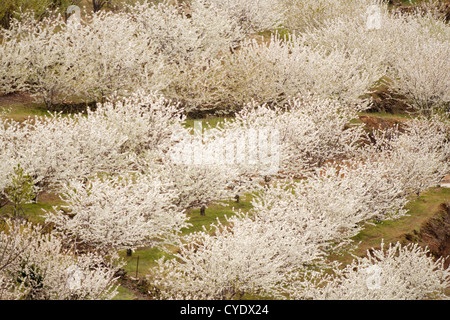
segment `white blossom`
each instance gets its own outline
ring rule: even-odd
[[[120,265],[115,260],[110,261],[104,260],[102,256],[91,253],[83,254],[76,254],[70,248],[66,248],[60,238],[52,233],[46,233],[42,227],[33,226],[29,223],[6,220],[4,225],[8,228],[0,232],[0,296],[4,299],[64,300],[65,299],[87,300],[110,299],[117,294],[115,273]],[[73,274],[69,271],[74,268],[78,271],[79,280],[75,288],[72,281]]]
[[[449,299],[444,290],[450,285],[450,270],[444,267],[443,258],[436,259],[431,256],[429,250],[416,244],[401,245],[398,241],[397,243],[391,243],[387,246],[382,243],[380,249],[368,250],[366,257],[358,257],[350,264],[344,267],[334,267],[332,275],[314,274],[306,281],[299,281],[296,286],[292,286],[293,298],[301,299],[310,298],[322,300],[326,299],[343,300],[413,300],[436,299]]]
[[[63,234],[82,246],[85,245],[101,252],[108,252],[127,249],[135,249],[139,247],[164,245],[176,238],[181,229],[188,226],[186,214],[173,205],[176,194],[168,190],[157,176],[134,174],[123,174],[117,177],[95,178],[89,179],[86,184],[80,181],[71,181],[66,184],[61,191],[64,203],[61,207],[45,213],[46,221],[54,224],[56,229]]]

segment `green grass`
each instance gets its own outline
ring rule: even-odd
[[[135,294],[133,292],[121,285],[117,288],[118,294],[111,300],[135,300],[136,298]]]
[[[45,105],[37,103],[29,103],[25,104],[21,103],[17,103],[6,106],[0,106],[0,117],[11,119],[17,121],[24,121],[30,117],[39,116],[49,116],[50,114],[46,109]]]
[[[0,117],[11,119],[18,121],[25,121],[28,117],[41,116],[49,116],[50,114],[43,103],[27,102],[22,103],[9,103],[0,105]],[[220,126],[225,120],[229,121],[233,121],[233,117],[206,117],[208,118],[196,119],[189,118],[184,121],[184,127],[194,129],[194,121],[202,121],[202,128],[214,128]],[[386,119],[399,120],[406,120],[412,117],[410,114],[403,112],[394,113],[382,112],[361,112],[357,114],[359,115],[372,116]]]
[[[357,235],[352,238],[356,243],[359,243],[358,248],[352,253],[358,256],[364,256],[369,248],[380,248],[382,239],[385,244],[399,242],[406,242],[405,235],[413,233],[420,230],[422,224],[432,217],[438,212],[440,204],[446,201],[450,201],[450,188],[430,188],[422,193],[419,198],[412,198],[410,202],[405,206],[408,211],[408,215],[395,220],[389,220],[380,222],[373,225],[366,225],[364,229]],[[353,258],[349,255],[345,255],[340,257],[332,256],[336,259],[343,263],[349,263]]]
[[[245,212],[251,209],[251,195],[245,195],[240,197],[239,204],[234,201],[226,201],[222,203],[226,205],[223,205],[219,203],[214,203],[210,205],[206,208],[205,215],[201,217],[199,208],[190,210],[188,212],[189,222],[193,225],[189,228],[182,229],[182,234],[186,234],[203,230],[204,225],[206,227],[217,221],[217,219],[222,223],[226,223],[226,218],[234,215],[235,211],[241,210]]]
[[[52,211],[53,206],[57,206],[63,203],[58,197],[44,194],[41,198],[44,198],[39,200],[39,201],[35,203],[31,203],[23,205],[23,216],[27,217],[30,222],[37,223],[44,223],[45,221],[43,214],[43,210]],[[0,216],[7,216],[13,214],[13,204],[8,204],[0,208]]]
[[[123,260],[126,264],[123,269],[127,272],[128,275],[133,277],[144,278],[147,273],[149,268],[155,265],[157,260],[163,257],[170,258],[170,254],[164,252],[157,248],[141,248],[134,251],[131,256],[127,256],[126,251],[122,251],[118,254]]]
[[[359,112],[358,115],[365,116],[370,116],[388,119],[397,120],[407,120],[412,118],[413,117],[409,114],[405,113],[397,113],[379,112]]]
[[[221,125],[225,120],[225,119],[230,120],[232,120],[232,118],[218,117],[210,117],[212,118],[194,119],[186,119],[184,123],[185,128],[194,129],[194,125],[195,121],[201,121],[202,123],[202,128],[204,129],[211,128],[215,128]]]

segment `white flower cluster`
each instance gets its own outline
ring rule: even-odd
[[[308,280],[300,279],[290,289],[291,297],[295,299],[317,299],[322,300],[326,299],[353,300],[412,300],[435,299],[449,299],[445,292],[450,282],[450,274],[449,269],[444,267],[444,258],[434,259],[427,248],[423,248],[416,244],[402,245],[398,242],[387,246],[382,243],[380,249],[367,251],[367,257],[355,259],[351,264],[344,267],[337,266],[333,268],[333,275],[327,275],[320,272],[312,272],[307,276]]]
[[[309,149],[296,151],[299,156],[308,157],[321,150],[319,146],[327,147],[322,154],[329,156],[327,163],[312,162],[307,170],[298,170],[302,175],[300,180],[278,180],[272,185],[258,192],[252,203],[253,209],[247,214],[238,212],[224,224],[219,223],[212,229],[194,233],[180,241],[180,250],[175,259],[161,259],[157,267],[153,268],[148,278],[157,290],[159,299],[233,299],[254,294],[283,298],[287,291],[294,298],[310,298],[308,291],[314,287],[314,298],[346,298],[346,290],[339,290],[338,283],[345,282],[336,268],[337,277],[330,285],[335,295],[321,294],[320,285],[315,285],[316,278],[305,283],[299,280],[314,270],[326,270],[328,254],[348,249],[353,236],[357,235],[368,223],[398,218],[406,214],[405,206],[414,194],[436,185],[449,170],[450,147],[448,122],[438,120],[418,119],[406,122],[402,129],[393,129],[389,135],[376,136],[376,144],[364,144],[360,128],[346,128],[335,125],[336,135],[321,136],[321,122],[313,123],[312,119],[325,119],[333,125],[341,120],[332,121],[326,115],[331,104],[323,103],[327,108],[320,108],[317,101],[309,107],[310,113],[294,107],[291,111],[277,112],[265,107],[246,109],[236,117],[236,121],[224,126],[230,130],[248,126],[254,128],[270,124],[280,130],[280,151],[289,150],[292,140],[285,138],[287,129],[295,130],[300,127],[304,134],[295,135],[298,145],[307,148],[309,140],[316,142]],[[398,245],[385,257],[385,263],[378,266],[384,271],[385,264],[390,267],[385,271],[390,273],[381,285],[390,287],[377,292],[374,297],[383,298],[383,292],[390,292],[385,295],[399,299],[413,299],[427,297],[444,297],[444,289],[449,283],[448,272],[441,262],[434,263],[424,250],[408,246],[402,249],[400,258],[396,258],[394,251],[400,250]],[[405,269],[394,267],[399,263],[396,259],[406,259],[415,263],[415,267],[421,268],[422,279]],[[361,291],[356,291],[353,298],[363,298],[366,285],[351,278],[348,285],[354,288],[364,285]],[[304,164],[301,158],[280,156],[284,159],[289,160],[294,168]],[[407,289],[411,280],[421,293],[413,294]],[[338,129],[350,138],[339,144]],[[341,154],[338,149],[351,146],[353,141],[353,150]],[[355,277],[368,279],[371,274],[359,272]],[[318,126],[307,130],[302,127],[310,122]],[[334,113],[334,120],[347,114],[344,108],[343,113]],[[351,159],[339,158],[342,154],[352,155]],[[393,287],[403,289],[397,292]]]
[[[0,93],[30,91],[50,107],[58,102],[76,99],[100,101],[95,108],[84,113],[31,118],[21,123],[0,119],[0,207],[7,198],[20,167],[35,193],[53,192],[61,196],[63,204],[45,212],[43,218],[54,227],[51,232],[6,218],[0,229],[0,299],[110,299],[115,293],[115,274],[120,264],[114,258],[118,250],[178,245],[174,259],[160,259],[147,278],[161,299],[235,299],[254,294],[279,298],[409,299],[442,298],[450,277],[441,260],[434,263],[423,248],[398,244],[370,252],[367,258],[358,259],[342,270],[328,262],[329,254],[348,249],[352,238],[369,223],[398,218],[407,214],[405,207],[411,197],[439,183],[450,168],[449,122],[436,111],[449,103],[448,25],[428,15],[394,16],[378,1],[334,0],[307,1],[285,0],[193,0],[184,5],[140,3],[119,12],[97,12],[80,21],[52,16],[39,21],[26,14],[12,22],[10,30],[1,30],[0,59]],[[367,131],[357,122],[358,112],[368,107],[367,95],[382,83],[427,115],[381,133]],[[181,231],[190,225],[185,211],[244,193],[254,192],[253,208],[247,213],[237,212],[226,221],[181,237]],[[205,110],[236,112],[234,118],[200,134],[185,128],[185,113]],[[275,31],[269,39],[258,41],[258,33],[277,30],[288,34],[284,37]],[[370,4],[380,8],[367,24]]]
[[[3,229],[0,233],[0,298],[3,300],[7,299],[82,300],[86,299],[91,300],[110,299],[117,294],[116,273],[121,264],[117,262],[116,258],[106,262],[103,256],[94,253],[76,254],[69,248],[65,247],[61,239],[54,234],[46,232],[43,228],[29,223],[7,220],[2,222]]]
[[[49,109],[55,104],[76,99],[84,101],[101,101],[113,93],[127,95],[139,88],[148,91],[158,91],[182,104],[186,112],[210,111],[231,112],[254,100],[259,103],[282,104],[295,95],[312,93],[327,98],[334,97],[350,103],[357,103],[365,99],[381,83],[387,84],[391,92],[401,96],[414,108],[427,112],[443,107],[448,107],[449,98],[449,26],[430,15],[410,14],[399,17],[388,11],[384,4],[377,1],[335,0],[308,1],[268,0],[236,1],[194,0],[184,5],[173,5],[166,1],[156,4],[146,2],[128,7],[126,11],[114,13],[99,12],[85,17],[78,24],[66,23],[62,17],[51,17],[38,21],[25,14],[20,21],[14,20],[10,29],[1,31],[3,38],[0,48],[0,93],[28,91],[44,101]],[[259,32],[279,30],[287,36],[274,35],[269,39],[259,41]],[[376,19],[376,28],[368,27],[370,19]],[[369,9],[378,7],[375,18]]]

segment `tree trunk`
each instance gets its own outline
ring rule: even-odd
[[[103,7],[109,0],[92,0],[93,6],[93,11],[96,12],[100,11]]]
[[[205,216],[206,206],[204,205],[202,205],[200,209],[200,214],[201,216]]]

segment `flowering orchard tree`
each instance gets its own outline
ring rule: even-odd
[[[299,95],[308,95],[312,93],[325,99],[334,98],[353,104],[361,103],[364,99],[364,95],[369,92],[374,82],[378,80],[384,73],[382,68],[374,61],[367,61],[359,53],[357,49],[351,50],[345,50],[337,46],[328,48],[311,45],[305,42],[297,35],[291,35],[284,38],[276,34],[269,40],[259,42],[253,39],[243,41],[241,47],[233,54],[224,59],[224,65],[221,79],[218,83],[217,91],[222,94],[223,102],[233,110],[239,110],[243,104],[254,101],[260,104],[266,103],[270,105],[283,105],[290,99]]]
[[[235,188],[235,180],[238,180],[237,171],[232,168],[227,170],[217,165],[186,165],[169,163],[165,163],[162,167],[155,168],[156,172],[163,174],[168,189],[174,191],[177,195],[174,199],[174,203],[177,207],[185,209],[196,208],[203,206],[207,207],[212,201],[220,201],[227,200],[239,193]]]
[[[6,143],[5,139],[0,139],[0,148],[2,157],[2,161],[0,161],[0,207],[4,206],[8,201],[5,193],[6,189],[11,183],[11,178],[10,178],[16,164],[11,155],[9,155],[9,151],[6,147]],[[4,132],[2,130],[2,135]],[[1,130],[1,125],[0,128]]]
[[[78,181],[72,181],[63,187],[62,195],[65,205],[45,213],[46,222],[55,224],[55,229],[81,246],[87,246],[101,252],[110,252],[127,249],[133,250],[138,247],[163,245],[169,243],[178,236],[181,228],[188,226],[186,214],[173,205],[176,194],[164,186],[158,177],[138,174],[124,174],[115,177],[95,178],[90,179],[85,183]]]
[[[40,186],[40,191],[55,187],[61,182],[71,177],[81,177],[89,175],[98,170],[103,170],[116,165],[118,161],[117,150],[124,142],[124,137],[116,134],[117,130],[113,128],[99,127],[84,127],[73,118],[66,118],[56,115],[50,118],[38,118],[27,120],[23,124],[11,122],[9,128],[6,124],[1,127],[7,127],[0,139],[5,139],[6,149],[1,151],[2,158],[11,157],[11,164],[18,163],[34,178],[36,186]]]
[[[233,0],[227,0],[223,1],[215,0],[196,0],[195,2],[201,3],[205,6],[210,7],[227,16],[232,20],[236,20],[238,24],[246,34],[254,33],[268,30],[272,30],[278,27],[281,27],[284,19],[283,18],[286,9],[281,5],[280,1],[275,0],[251,0],[247,1]]]
[[[187,112],[200,110],[205,107],[214,109],[219,102],[214,89],[218,84],[218,75],[222,68],[222,61],[239,43],[245,36],[237,22],[212,5],[208,5],[206,1],[194,1],[190,4],[189,13],[185,12],[180,6],[171,5],[167,2],[157,4],[149,3],[138,4],[130,8],[130,19],[135,21],[140,30],[141,37],[152,45],[152,54],[146,53],[152,60],[155,55],[160,58],[163,64],[147,68],[142,86],[146,89],[159,90],[166,96],[182,103]]]
[[[376,29],[368,26],[369,14],[361,14],[342,17],[323,22],[320,27],[307,29],[299,35],[303,41],[313,47],[334,48],[339,48],[344,51],[353,52],[357,51],[357,56],[361,59],[377,65],[379,69],[378,78],[372,83],[373,89],[382,88],[381,84],[391,93],[396,94],[395,99],[399,96],[415,110],[429,114],[448,105],[449,70],[447,55],[450,28],[441,20],[433,18],[429,13],[424,15],[415,13],[398,16],[389,11],[383,6],[378,5],[379,13]]]
[[[144,156],[150,154],[167,153],[169,149],[173,146],[176,137],[189,134],[183,125],[185,118],[183,111],[178,104],[157,93],[139,90],[135,93],[125,98],[115,97],[103,104],[97,105],[96,110],[88,113],[88,120],[86,125],[96,129],[99,126],[110,128],[117,128],[121,136],[125,136],[126,141],[120,147],[121,152],[135,155],[137,157],[140,155]]]
[[[113,13],[102,11],[88,16],[86,22],[75,27],[69,25],[65,26],[65,32],[69,34],[72,42],[67,46],[71,49],[76,48],[81,53],[77,55],[77,61],[73,68],[78,72],[78,84],[74,91],[80,92],[83,98],[104,102],[106,98],[113,94],[125,96],[135,91],[136,87],[142,86],[148,82],[154,84],[150,90],[157,90],[163,88],[164,78],[157,71],[161,67],[162,61],[156,52],[157,48],[151,39],[141,31],[139,24],[134,21],[132,16],[124,12]],[[157,79],[155,84],[153,78]]]
[[[430,16],[416,14],[399,17],[387,12],[385,5],[377,4],[380,12],[374,28],[368,25],[371,18],[369,11],[377,1],[334,0],[308,1],[267,0],[237,1],[196,0],[190,2],[188,10],[183,6],[163,2],[157,4],[146,2],[128,6],[124,12],[98,12],[86,15],[83,21],[66,23],[62,17],[53,15],[39,22],[29,14],[13,22],[10,30],[1,30],[3,40],[0,46],[0,92],[30,91],[45,101],[48,106],[74,98],[102,101],[111,94],[127,95],[139,88],[149,91],[158,90],[171,99],[177,100],[190,112],[206,110],[220,112],[236,111],[251,100],[272,105],[283,104],[291,97],[312,92],[325,98],[337,98],[349,103],[359,103],[384,80],[392,91],[405,97],[410,104],[418,109],[428,111],[448,104],[447,49],[449,29],[446,24]],[[259,41],[248,32],[271,29],[290,14],[296,15],[303,31],[284,37],[275,34],[269,39]],[[306,12],[314,12],[310,22],[301,22]]]
[[[404,207],[412,195],[418,194],[422,191],[437,185],[449,171],[449,156],[448,123],[437,120],[432,121],[426,120],[411,120],[405,123],[403,132],[392,133],[379,138],[374,146],[366,146],[359,148],[352,159],[327,164],[308,175],[304,179],[293,184],[294,195],[290,195],[292,203],[300,203],[311,211],[328,212],[336,217],[336,225],[343,230],[358,232],[357,223],[374,219],[379,220],[394,219],[406,214]]]
[[[320,263],[323,253],[314,238],[318,239],[326,232],[325,223],[309,218],[305,212],[303,223],[311,223],[311,232],[301,232],[300,223],[291,224],[289,219],[276,216],[265,217],[257,213],[256,217],[238,214],[228,219],[226,225],[219,223],[210,230],[201,231],[190,235],[180,242],[179,253],[175,254],[176,258],[167,260],[162,259],[158,261],[158,265],[150,269],[148,279],[157,292],[156,297],[162,299],[232,299],[241,298],[246,294],[269,294],[277,297],[277,285],[283,280],[285,276],[311,263]]]
[[[356,109],[333,100],[314,97],[301,97],[290,100],[286,108],[271,108],[266,105],[259,106],[254,103],[246,105],[244,109],[236,115],[235,120],[224,124],[225,130],[240,130],[253,128],[257,130],[267,128],[278,133],[279,147],[279,174],[300,176],[306,173],[311,169],[322,166],[327,161],[336,160],[341,158],[350,157],[356,153],[361,140],[365,136],[361,125],[351,125],[350,120],[357,118]]]
[[[447,123],[436,121],[411,121],[403,132],[379,138],[375,146],[355,146],[353,158],[323,165],[304,173],[305,179],[283,183],[278,182],[259,192],[252,203],[253,207],[249,214],[238,213],[227,220],[226,224],[218,223],[212,229],[194,233],[180,241],[180,249],[173,259],[161,259],[156,267],[151,269],[149,279],[155,290],[156,297],[164,299],[220,299],[241,298],[246,294],[260,294],[280,297],[291,284],[280,285],[284,280],[310,274],[314,268],[328,268],[327,255],[349,249],[351,238],[362,230],[366,222],[395,219],[407,214],[405,207],[415,189],[410,186],[430,187],[441,173],[448,169],[448,128]],[[261,112],[268,118],[245,117],[244,111],[238,115],[235,122],[224,125],[224,132],[251,124],[256,128],[260,125],[270,123],[267,118],[277,125],[277,112],[268,109]],[[408,159],[423,158],[433,159],[431,171],[422,168],[423,162]],[[404,169],[401,165],[406,165],[411,161],[416,174]],[[257,114],[261,109],[250,109]],[[427,266],[423,258],[420,263]],[[361,138],[360,132],[355,137]],[[439,272],[434,275],[440,278]]]
[[[81,53],[79,49],[71,44],[71,38],[74,34],[73,30],[69,28],[66,32],[59,29],[65,29],[63,18],[59,16],[45,18],[41,21],[37,21],[31,14],[26,14],[21,21],[13,20],[10,30],[0,29],[4,39],[1,46],[3,64],[1,69],[2,81],[0,88],[2,94],[17,91],[28,91],[38,98],[42,98],[48,109],[55,103],[63,100],[69,96],[77,95],[76,87],[81,73],[76,67],[76,61]]]
[[[384,1],[372,0],[294,0],[279,0],[283,9],[285,10],[284,22],[284,26],[291,30],[301,33],[315,28],[319,28],[324,24],[330,21],[335,21],[339,19],[344,19],[350,17],[355,18],[360,17],[365,17],[370,6],[375,4],[379,6],[385,6]]]
[[[62,241],[55,233],[45,233],[42,227],[34,226],[29,223],[7,220],[3,224],[4,229],[0,233],[0,298],[10,300],[14,299],[53,300],[75,299],[80,300],[89,300],[110,299],[117,294],[115,273],[120,265],[115,260],[107,261],[101,256],[94,254],[77,254],[64,246]]]
[[[164,159],[162,167],[158,165],[148,170],[160,170],[170,183],[171,187],[179,191],[178,205],[184,208],[206,206],[213,200],[227,200],[241,193],[253,191],[258,188],[262,176],[276,173],[278,169],[278,139],[276,131],[266,130],[257,130],[240,127],[234,127],[230,130],[220,126],[216,128],[212,128],[202,131],[195,130],[193,135],[184,135],[176,138],[176,143]]]
[[[334,267],[332,275],[312,272],[306,279],[300,280],[295,284],[288,284],[292,299],[307,299],[358,300],[364,299],[375,300],[412,300],[435,299],[449,299],[445,292],[450,284],[450,269],[444,267],[444,258],[434,259],[427,248],[423,248],[416,244],[402,245],[398,242],[387,247],[382,243],[380,249],[368,250],[367,256],[357,258],[350,264],[344,267]]]
[[[391,178],[372,179],[383,174],[377,167],[371,168],[361,164],[354,164],[354,168],[344,167],[338,169],[329,165],[318,174],[296,182],[284,183],[272,186],[255,198],[253,205],[255,211],[262,215],[273,215],[276,210],[281,211],[286,216],[292,216],[292,220],[301,219],[297,222],[301,224],[303,215],[307,215],[308,219],[326,220],[327,237],[322,237],[320,241],[324,244],[332,240],[338,242],[356,235],[364,226],[363,222],[376,218],[382,220],[395,218],[406,213],[403,208],[407,201],[400,183],[396,184],[392,182]],[[365,177],[372,178],[367,181]]]
[[[248,215],[239,213],[228,219],[226,224],[218,223],[213,229],[195,233],[181,240],[179,245],[180,249],[174,259],[160,260],[158,266],[150,270],[149,280],[156,290],[158,299],[222,299],[241,298],[246,294],[260,294],[281,297],[286,287],[279,285],[286,279],[292,279],[297,274],[301,276],[312,272],[310,266],[327,268],[326,256],[348,248],[351,237],[359,233],[364,227],[364,223],[375,219],[379,220],[394,219],[405,214],[404,206],[409,201],[408,192],[400,176],[394,176],[389,158],[382,158],[372,163],[358,162],[350,162],[337,168],[331,165],[306,179],[286,185],[281,183],[269,187],[263,192],[259,193],[253,202],[253,208]],[[430,268],[430,277],[441,277],[440,272],[433,274]],[[423,259],[419,262],[427,266]],[[287,288],[292,284],[286,283]]]
[[[395,178],[397,182],[402,184],[403,188],[406,193],[419,195],[422,191],[434,186],[437,186],[450,169],[449,165],[450,149],[449,131],[450,129],[448,119],[440,119],[436,116],[431,119],[424,119],[418,118],[409,120],[404,123],[401,130],[397,128],[375,136],[375,144],[360,153],[362,157],[368,160],[376,159],[375,163],[380,161],[389,167],[385,174]]]
[[[450,80],[448,71],[450,66],[446,57],[449,53],[447,44],[450,39],[450,27],[441,19],[433,18],[432,14],[419,14],[413,13],[403,15],[397,18],[386,19],[383,25],[384,30],[388,31],[389,37],[386,39],[390,47],[395,49],[390,51],[386,48],[390,63],[390,67],[387,73],[388,83],[393,92],[405,97],[405,102],[420,113],[430,115],[443,108],[448,113]]]
[[[100,172],[113,172],[128,171],[143,158],[167,152],[173,143],[172,136],[187,132],[182,125],[184,119],[176,105],[157,94],[145,94],[141,92],[125,98],[97,105],[96,111],[89,111],[85,114],[77,114],[67,117],[56,114],[51,117],[36,117],[21,123],[3,120],[0,126],[0,144],[2,148],[0,152],[2,175],[7,175],[18,163],[29,174],[34,178],[36,184],[42,189],[54,187],[70,179],[83,179]],[[1,183],[8,183],[7,179]]]
[[[138,37],[138,25],[130,21],[125,13],[113,13],[99,12],[87,17],[87,21],[70,21],[66,23],[61,15],[53,15],[41,21],[36,20],[28,14],[19,21],[15,19],[10,30],[1,30],[4,40],[1,46],[3,64],[1,69],[2,80],[0,87],[1,92],[28,91],[44,101],[49,109],[54,104],[74,98],[103,100],[108,96],[116,92],[125,95],[139,83],[144,71],[158,65],[158,60],[145,53],[154,53],[150,41],[144,37]]]
[[[446,41],[440,41],[432,39],[426,39],[429,41],[421,41],[411,53],[407,55],[403,54],[396,60],[392,86],[395,91],[405,96],[412,107],[422,113],[428,115],[432,114],[437,110],[444,109],[448,112],[450,109],[450,62],[447,58],[450,54],[450,49],[448,45],[449,36]]]
[[[385,214],[385,219],[391,214],[397,214],[406,202],[405,198],[390,194],[395,187],[389,186],[390,181],[381,179],[371,182],[365,187],[365,169],[354,173],[349,169],[346,173],[330,170],[322,176],[312,177],[306,180],[289,185],[277,184],[261,192],[252,203],[254,207],[248,215],[238,213],[227,221],[225,225],[219,223],[213,229],[195,233],[180,241],[180,252],[175,255],[176,259],[159,261],[159,266],[151,270],[150,280],[163,299],[221,299],[240,298],[245,294],[267,294],[279,297],[280,291],[279,282],[302,269],[305,273],[310,265],[326,267],[325,257],[331,252],[336,252],[349,244],[349,238],[361,231],[363,222],[374,217],[374,213]]]

